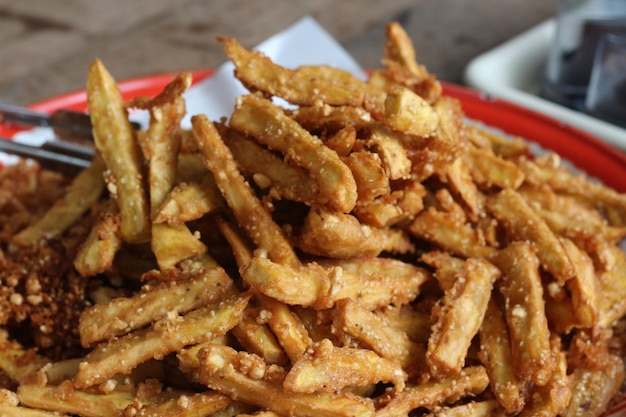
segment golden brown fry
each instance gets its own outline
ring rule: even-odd
[[[220,211],[225,208],[225,203],[216,185],[213,177],[210,172],[206,172],[206,174],[200,182],[183,182],[178,184],[166,195],[153,220],[155,224],[161,223],[178,224],[200,219],[205,215],[214,213]]]
[[[376,256],[385,251],[393,253],[413,253],[413,245],[407,235],[401,230],[388,228],[384,229],[372,227],[362,224],[353,215],[339,212],[330,212],[319,208],[312,208],[304,219],[304,223],[295,243],[297,247],[311,254],[341,259]]]
[[[82,345],[89,346],[100,341],[123,335],[129,331],[140,328],[169,314],[178,313],[182,314],[207,304],[216,302],[228,292],[232,285],[232,280],[222,268],[212,268],[199,271],[193,274],[183,274],[175,281],[162,283],[157,285],[149,284],[143,287],[141,292],[131,297],[116,298],[105,304],[97,304],[84,311],[80,318],[79,329]]]
[[[401,132],[419,137],[426,137],[434,134],[440,123],[440,118],[434,109],[421,97],[407,88],[398,88],[391,91],[387,96],[385,100],[385,110],[386,122],[393,128]]]
[[[439,251],[431,251],[424,254],[420,257],[420,261],[425,263],[431,267],[435,268],[434,275],[439,283],[439,287],[445,292],[451,290],[457,279],[463,271],[465,264],[465,260],[453,256],[448,253]]]
[[[486,314],[487,319],[483,321],[479,331],[480,341],[480,348],[479,357],[489,376],[491,389],[500,405],[510,414],[517,414],[524,408],[527,388],[527,384],[521,381],[517,376],[511,348],[510,336],[505,317],[499,302],[499,297],[492,296],[488,302]]]
[[[293,70],[281,67],[259,52],[246,50],[235,39],[221,37],[217,39],[224,42],[227,55],[236,67],[235,76],[247,87],[252,90],[260,90],[269,94],[281,97],[291,103],[301,105],[313,105],[323,103],[333,105],[359,106],[363,100],[364,90],[357,78],[346,72],[327,67],[323,68],[317,67],[312,78],[311,67],[304,67]],[[323,71],[329,72],[324,76]]]
[[[79,365],[79,370],[72,383],[78,388],[86,388],[103,382],[117,374],[127,374],[136,366],[152,358],[161,358],[168,354],[179,350],[186,346],[210,340],[219,335],[225,333],[237,324],[250,298],[250,294],[244,294],[219,303],[213,304],[191,311],[182,316],[175,314],[166,317],[161,321],[153,323],[150,328],[136,331],[107,343],[96,346],[84,359]]]
[[[331,207],[347,213],[354,208],[357,198],[357,192],[355,180],[350,170],[341,160],[337,154],[329,148],[318,138],[312,135],[270,101],[254,95],[247,95],[238,98],[237,104],[230,120],[230,125],[234,128],[253,137],[261,143],[276,151],[283,153],[287,161],[306,170],[318,185],[321,201]]]
[[[529,241],[536,249],[536,253],[540,260],[542,266],[562,285],[574,276],[575,272],[571,263],[562,245],[546,224],[533,210],[518,193],[510,189],[506,189],[487,199],[487,209],[499,222],[506,231],[511,241]]]
[[[560,415],[570,402],[572,395],[572,380],[568,372],[568,366],[565,352],[561,350],[561,343],[556,335],[552,340],[552,350],[556,365],[549,381],[545,386],[535,386],[531,391],[529,398],[529,405],[519,415],[524,417],[539,416],[555,416]]]
[[[572,301],[574,317],[581,327],[588,328],[594,327],[597,321],[598,315],[598,299],[596,279],[594,266],[590,256],[576,246],[571,240],[562,238],[561,241],[566,252],[575,270],[575,274],[574,278],[568,281],[566,285],[570,292]]]
[[[422,407],[431,407],[449,402],[451,403],[462,397],[480,394],[488,385],[489,381],[486,371],[482,366],[467,367],[458,375],[439,381],[435,380],[427,382],[423,384],[408,384],[404,390],[396,394],[387,402],[383,397],[384,404],[382,408],[377,409],[376,417],[395,417],[408,415],[410,411]]]
[[[427,417],[502,417],[506,417],[507,413],[496,400],[486,400],[484,401],[473,401],[462,405],[437,408],[435,412],[425,416]]]
[[[120,390],[106,394],[102,393],[93,393],[75,390],[72,386],[70,381],[66,381],[58,386],[43,386],[35,384],[23,384],[18,389],[18,396],[21,403],[30,407],[34,407],[45,410],[59,411],[73,415],[79,415],[89,417],[118,417],[125,408],[133,403],[136,392]]]
[[[328,302],[331,288],[331,282],[325,270],[319,265],[314,263],[298,266],[291,266],[273,262],[267,258],[255,257],[246,265],[241,270],[242,277],[253,290],[286,304],[293,305],[313,306],[319,308],[329,308]]]
[[[4,407],[2,411],[3,413],[3,417],[69,417],[69,414],[62,414],[57,411],[46,411],[34,409],[17,405],[5,404],[0,401],[0,405]]]
[[[620,247],[611,247],[606,250],[606,256],[611,260],[602,265],[596,272],[599,294],[603,294],[598,299],[598,324],[602,327],[607,328],[626,313],[626,254]]]
[[[351,127],[357,130],[361,129],[369,125],[372,121],[371,115],[364,109],[360,107],[348,106],[331,106],[325,103],[324,105],[302,106],[296,109],[291,113],[291,117],[307,130],[311,132],[337,132],[347,127]]]
[[[493,261],[502,270],[502,278],[500,282],[500,290],[504,296],[505,302],[506,318],[509,328],[513,358],[517,375],[523,381],[531,381],[540,386],[547,384],[551,377],[555,366],[555,362],[550,345],[550,333],[545,313],[542,282],[539,270],[539,259],[533,246],[527,242],[514,242],[495,257]]]
[[[487,261],[482,259],[470,258],[465,263],[461,275],[457,277],[453,287],[445,294],[439,305],[435,306],[432,311],[434,323],[432,329],[432,333],[428,341],[428,348],[426,354],[426,361],[432,375],[439,376],[445,375],[458,374],[464,366],[467,353],[473,339],[482,324],[494,283],[501,273],[498,269]]]
[[[414,342],[426,345],[431,332],[430,317],[429,313],[419,310],[411,305],[402,305],[398,307],[390,305],[374,312],[378,315],[393,328],[405,333],[409,339]]]
[[[427,71],[417,63],[416,56],[412,41],[400,23],[396,22],[391,22],[386,25],[386,41],[384,47],[384,54],[385,58],[398,63],[410,70],[413,74],[420,75],[426,75]]]
[[[341,299],[335,305],[335,309],[333,325],[333,330],[339,338],[349,336],[357,340],[381,356],[398,362],[409,375],[414,374],[425,368],[424,359],[426,349],[423,345],[411,341],[406,334],[401,331],[388,326],[384,318],[366,309],[357,302],[349,299]]]
[[[260,316],[265,316],[265,319],[275,335],[278,341],[291,361],[294,362],[300,357],[313,342],[308,332],[301,319],[286,305],[272,298],[259,294],[256,298],[261,306]]]
[[[472,180],[467,161],[463,158],[458,158],[452,163],[451,163],[446,171],[446,173],[450,187],[455,194],[459,195],[465,206],[468,210],[468,217],[476,222],[480,217],[484,217],[484,211],[482,201],[477,186]]]
[[[137,405],[135,404],[128,406],[124,411],[127,415],[131,414],[138,417],[155,417],[159,416],[178,417],[192,417],[213,415],[231,405],[234,401],[224,395],[214,392],[202,392],[200,393],[183,393],[179,397],[170,399],[162,402],[144,405],[142,404]]]
[[[374,407],[370,399],[365,398],[343,392],[335,393],[318,392],[313,394],[301,393],[286,393],[282,386],[282,381],[273,382],[271,372],[258,356],[243,352],[237,352],[232,348],[225,346],[209,345],[199,353],[201,363],[200,372],[200,382],[219,392],[226,394],[236,393],[237,399],[275,412],[281,415],[297,415],[305,417],[359,417],[374,416]]]
[[[490,188],[489,187],[509,188],[516,189],[521,186],[525,178],[523,172],[518,168],[516,164],[497,155],[489,149],[479,149],[475,147],[470,147],[467,154],[472,178],[480,187]]]
[[[394,385],[396,390],[401,391],[405,385],[406,374],[397,362],[383,358],[370,350],[366,349],[333,346],[331,340],[325,339],[320,342],[316,343],[299,359],[292,366],[285,378],[283,385],[285,392],[302,393],[327,392],[337,392],[346,387],[361,386],[383,382],[390,382]]]
[[[118,88],[114,80],[101,61],[97,60],[90,65],[87,82],[87,94],[90,114],[93,127],[93,133],[96,146],[111,174],[108,185],[109,189],[118,201],[121,215],[121,221],[120,232],[123,239],[130,243],[134,243],[148,241],[150,234],[150,217],[148,199],[143,178],[141,155]]]
[[[0,330],[0,373],[9,378],[11,382],[18,383],[25,382],[40,369],[50,361],[36,352],[34,349],[26,349],[21,344],[14,340],[10,340],[4,330]]]
[[[223,140],[232,152],[244,175],[253,180],[261,189],[270,189],[268,194],[289,200],[303,202],[309,204],[323,204],[319,197],[318,184],[301,168],[289,164],[276,154],[251,139],[232,129],[223,131]]]
[[[485,258],[488,259],[498,251],[496,249],[485,245],[481,243],[475,230],[468,225],[461,222],[453,216],[436,210],[433,206],[420,214],[410,225],[408,229],[413,235],[435,244],[442,249],[463,257]]]
[[[26,246],[35,243],[41,239],[49,239],[60,235],[74,223],[91,207],[98,201],[104,189],[104,181],[102,175],[104,168],[104,163],[99,157],[95,157],[90,166],[77,175],[68,188],[64,196],[56,201],[52,207],[36,222],[13,236],[10,243],[20,246]]]
[[[372,310],[391,305],[398,306],[408,304],[418,296],[424,283],[431,279],[430,274],[423,268],[392,258],[376,257],[374,258],[359,258],[344,260],[318,259],[318,263],[325,268],[331,283],[328,305],[330,305],[335,301],[346,298],[358,301],[362,307]]]
[[[343,160],[353,173],[356,182],[358,198],[358,203],[367,202],[390,192],[390,188],[389,179],[384,170],[380,159],[377,154],[365,151],[354,151]]]
[[[412,163],[408,156],[407,151],[401,137],[395,132],[386,126],[379,124],[375,124],[369,127],[369,134],[366,140],[366,144],[369,149],[380,157],[381,163],[390,181],[409,177],[412,167]]]
[[[271,260],[291,265],[299,264],[297,256],[281,230],[247,184],[241,175],[231,153],[221,139],[215,126],[204,116],[192,116],[193,133],[199,149],[204,158],[207,168],[213,172],[218,187],[240,223],[255,244],[262,250],[266,252]]]
[[[160,223],[152,225],[152,234],[151,247],[161,271],[175,268],[179,263],[185,260],[207,254],[207,248],[205,244],[201,241],[199,232],[194,233],[184,224],[175,224]]]
[[[244,347],[246,351],[256,354],[262,358],[266,363],[271,364],[284,365],[288,363],[288,358],[276,338],[267,325],[258,321],[258,317],[253,317],[248,315],[244,315],[240,322],[232,329],[232,333],[240,344]]]
[[[82,244],[74,260],[74,267],[82,277],[89,277],[106,271],[113,265],[115,258],[123,243],[119,234],[120,219],[119,214],[115,208],[112,208],[113,212],[107,211],[100,213],[98,221],[92,228],[86,239]]]
[[[527,156],[531,154],[530,144],[519,137],[511,138],[495,131],[477,123],[472,123],[467,126],[468,130],[468,140],[481,148],[491,149],[496,155],[506,159],[510,159],[518,157]]]

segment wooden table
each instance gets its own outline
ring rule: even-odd
[[[117,79],[188,69],[215,67],[226,59],[221,44],[215,41],[216,35],[235,36],[244,46],[251,47],[306,15],[314,16],[366,69],[380,66],[385,24],[393,19],[402,22],[415,43],[419,61],[442,80],[459,83],[465,66],[472,58],[553,15],[559,0],[318,0],[310,2],[301,0],[274,0],[260,1],[238,0],[81,0],[0,0],[0,100],[17,104],[26,104],[58,94],[83,88],[89,63],[99,57]]]

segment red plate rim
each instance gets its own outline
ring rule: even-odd
[[[496,98],[462,86],[443,82],[444,94],[460,100],[465,114],[469,117],[501,130],[508,134],[521,137],[538,143],[541,147],[554,151],[591,176],[596,178],[620,192],[626,192],[626,154],[585,132],[564,124],[557,120],[534,111],[501,99]],[[119,81],[120,90],[125,100],[138,96],[155,96],[170,81],[176,73],[163,73]],[[65,108],[86,111],[86,94],[84,90],[78,90],[34,103],[28,107],[44,112],[50,112],[60,108]],[[195,83],[210,76],[215,72],[211,69],[191,70]],[[11,136],[16,131],[0,126],[0,135]]]

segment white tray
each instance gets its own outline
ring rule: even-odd
[[[541,23],[491,50],[474,58],[465,69],[464,80],[467,85],[488,94],[507,100],[557,119],[564,123],[580,129],[626,152],[626,130],[588,115],[565,107],[539,97],[540,81],[556,27],[554,18]]]

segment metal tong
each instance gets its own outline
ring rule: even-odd
[[[38,161],[42,168],[59,172],[65,175],[73,175],[90,165],[94,152],[91,120],[88,114],[70,110],[62,109],[49,114],[14,105],[0,103],[0,121],[7,124],[23,126],[35,126],[52,128],[56,138],[47,141],[40,147],[18,143],[10,139],[0,137],[0,151]],[[135,129],[139,129],[139,124],[131,123]]]

